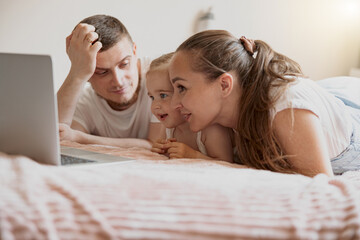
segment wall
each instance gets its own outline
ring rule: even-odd
[[[87,16],[102,13],[112,15],[118,18],[126,25],[138,47],[139,55],[152,55],[172,51],[194,31],[194,23],[200,12],[212,5],[216,20],[215,27],[230,30],[236,37],[244,35],[250,38],[261,39],[267,42],[276,50],[292,58],[301,64],[305,73],[315,80],[328,77],[348,74],[351,68],[360,66],[360,21],[359,0],[255,0],[251,1],[239,0],[179,0],[175,1],[167,0],[104,0],[100,1],[86,0],[64,0],[60,1],[50,0],[0,0],[0,52],[8,52],[50,54],[53,59],[55,84],[56,90],[60,87],[69,70],[70,64],[65,52],[65,37],[69,35],[75,24]]]

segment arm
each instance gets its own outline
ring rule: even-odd
[[[164,139],[166,138],[165,127],[162,123],[158,122],[150,122],[149,127],[148,136],[148,140],[154,143],[155,142],[159,139]]]
[[[276,136],[279,141],[281,147],[286,155],[290,155],[289,159],[294,168],[294,170],[302,174],[310,176],[314,176],[319,173],[323,173],[333,177],[333,172],[331,166],[326,144],[326,140],[321,127],[318,117],[310,111],[301,109],[293,109],[293,122],[291,115],[291,109],[286,109],[276,114],[273,124]]]
[[[70,128],[67,124],[59,123],[59,130],[60,140],[67,140],[84,144],[93,144],[108,145],[120,147],[141,147],[151,149],[152,143],[156,141],[154,139],[161,137],[165,138],[165,127],[160,123],[150,123],[149,126],[148,136],[148,140],[144,139],[128,138],[114,138],[98,136],[93,135],[89,134],[85,128],[81,124],[76,121],[73,121]]]
[[[140,147],[148,149],[152,148],[151,147],[151,142],[145,139],[127,138],[113,138],[97,136],[86,133],[82,131],[71,129],[67,124],[63,124],[59,123],[59,130],[60,140],[67,140],[84,144],[94,144],[107,145],[119,147],[126,147],[124,148],[133,147]]]
[[[229,129],[222,126],[218,124],[214,124],[214,125],[208,127],[202,131],[202,138],[204,138],[203,142],[206,148],[208,156],[214,159],[217,159],[225,161],[232,163],[233,161],[233,151],[230,133],[229,134]]]
[[[152,146],[151,151],[154,152],[161,154],[163,154],[166,152],[163,148],[162,150],[163,144],[164,144],[168,142],[168,140],[166,140],[166,129],[164,125],[160,123],[156,122],[156,123],[151,122],[150,124],[148,136],[148,140],[152,142]]]
[[[96,67],[96,57],[98,52],[102,46],[101,42],[97,41],[98,37],[93,26],[86,24],[79,24],[66,39],[66,51],[71,62],[71,68],[68,75],[57,94],[58,105],[59,121],[60,123],[64,123],[70,126],[71,124],[77,102],[81,92],[86,82],[90,79],[94,72]],[[96,42],[92,44],[89,39]]]
[[[162,144],[163,148],[159,147],[169,154],[169,158],[171,159],[176,158],[188,158],[207,159],[211,160],[214,159],[210,157],[201,153],[202,152],[197,151],[185,144],[180,142],[176,142],[176,140],[175,139],[171,139],[171,140],[164,144]]]
[[[158,148],[163,150],[168,153],[170,158],[196,158],[214,160],[221,160],[233,163],[233,153],[231,140],[230,135],[228,129],[217,124],[209,127],[202,131],[202,139],[207,151],[207,155],[202,154],[200,151],[197,151],[185,144],[180,142],[176,142],[173,138],[170,142],[164,144],[158,143]]]

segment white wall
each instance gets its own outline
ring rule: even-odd
[[[69,70],[70,64],[65,52],[65,38],[79,21],[88,16],[95,14],[108,14],[119,18],[127,27],[134,40],[138,44],[139,55],[151,55],[172,51],[194,31],[194,23],[200,12],[212,5],[216,18],[216,27],[228,30],[238,37],[244,35],[250,38],[261,39],[269,43],[275,50],[284,54],[299,62],[302,66],[305,74],[316,80],[322,78],[348,74],[352,67],[360,67],[360,0],[254,0],[250,1],[240,0],[111,0],[95,1],[91,0],[0,0],[0,52],[49,54],[53,57],[55,84],[56,90],[60,87]],[[350,9],[346,9],[351,3]]]

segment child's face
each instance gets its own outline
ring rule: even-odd
[[[152,99],[151,110],[152,112],[166,128],[173,128],[185,122],[183,117],[180,113],[180,111],[170,107],[171,100],[174,90],[172,85],[170,82],[168,73],[167,68],[163,68],[154,70],[148,73],[147,78],[146,85],[148,92],[149,97]]]

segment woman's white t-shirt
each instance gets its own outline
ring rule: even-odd
[[[151,60],[150,58],[143,58],[140,60],[141,66],[141,85],[137,101],[128,109],[121,111],[114,111],[103,98],[97,95],[90,85],[84,88],[77,104],[73,120],[79,123],[91,134],[107,137],[120,138],[140,138],[144,139],[147,138],[149,124],[152,118],[151,109],[150,110],[151,101],[147,93],[146,86],[146,73],[149,67]]]
[[[281,97],[276,101],[274,109],[270,112],[272,121],[277,113],[285,109],[291,108],[298,109],[305,109],[314,113],[319,119],[325,137],[330,158],[333,158],[339,155],[350,143],[350,139],[352,132],[352,123],[350,114],[342,101],[324,89],[315,82],[309,79],[298,78],[295,82],[290,84]],[[274,90],[270,93],[274,94],[277,90]]]

